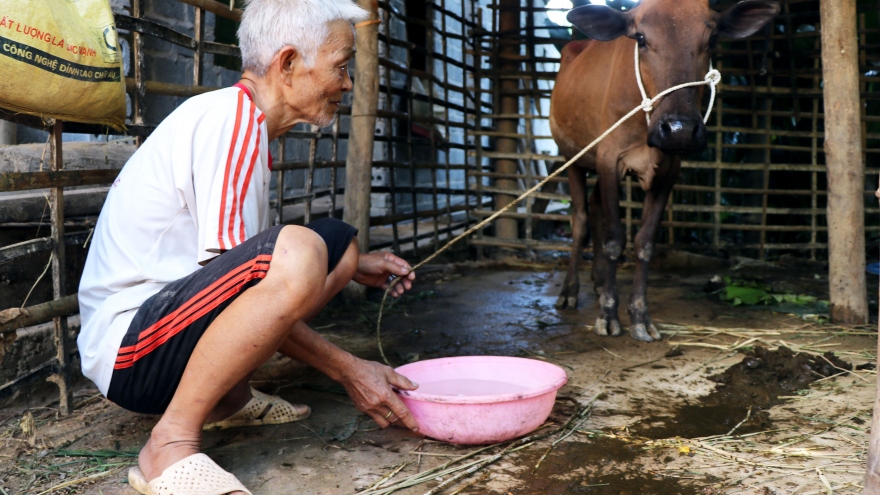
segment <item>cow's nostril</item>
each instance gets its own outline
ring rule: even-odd
[[[660,132],[661,136],[665,138],[671,136],[672,132],[672,128],[670,125],[669,121],[665,121],[661,123],[660,128]]]

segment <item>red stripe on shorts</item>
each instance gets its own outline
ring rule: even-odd
[[[130,367],[139,360],[185,329],[191,324],[240,292],[245,285],[252,280],[266,278],[272,255],[263,254],[241,265],[196,294],[177,309],[139,333],[137,344],[120,348],[114,369],[122,369]]]

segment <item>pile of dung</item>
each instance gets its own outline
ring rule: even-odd
[[[750,405],[755,408],[765,409],[779,403],[779,396],[791,395],[802,389],[806,389],[813,381],[853,370],[853,365],[842,360],[830,351],[821,356],[792,352],[789,348],[781,347],[774,351],[761,347],[756,347],[737,364],[721,373],[708,378],[717,383],[715,392],[704,398],[703,403],[711,402],[717,404],[739,404]]]
[[[829,352],[821,356],[793,352],[784,346],[772,351],[762,347],[756,347],[745,356],[742,361],[709,379],[717,383],[715,391],[693,402],[676,407],[672,416],[650,416],[631,426],[629,430],[637,435],[655,439],[680,437],[693,438],[726,434],[735,430],[737,435],[772,429],[767,409],[782,402],[781,396],[792,396],[816,380],[853,370],[853,366]]]

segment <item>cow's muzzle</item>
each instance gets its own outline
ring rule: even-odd
[[[699,118],[670,114],[666,114],[652,125],[648,137],[648,145],[657,148],[670,155],[682,155],[703,149],[706,145],[706,129],[703,121]]]

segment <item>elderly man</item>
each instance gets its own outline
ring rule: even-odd
[[[354,53],[354,23],[365,19],[367,13],[348,0],[248,0],[239,30],[244,72],[237,86],[193,97],[168,116],[128,162],[112,186],[98,222],[80,286],[82,329],[78,342],[84,372],[111,401],[136,412],[162,414],[128,479],[140,493],[172,495],[249,493],[236,478],[199,452],[202,428],[282,423],[308,417],[309,409],[251,390],[247,379],[277,351],[318,369],[345,386],[355,405],[384,428],[395,421],[417,432],[418,426],[391,387],[412,391],[417,385],[385,366],[356,358],[320,337],[307,324],[350,280],[383,289],[392,275],[407,277],[393,289],[396,297],[409,288],[414,277],[405,261],[390,254],[359,254],[353,227],[329,218],[305,226],[268,226],[269,142],[302,121],[322,126],[332,123],[344,92],[352,89],[347,67]]]

